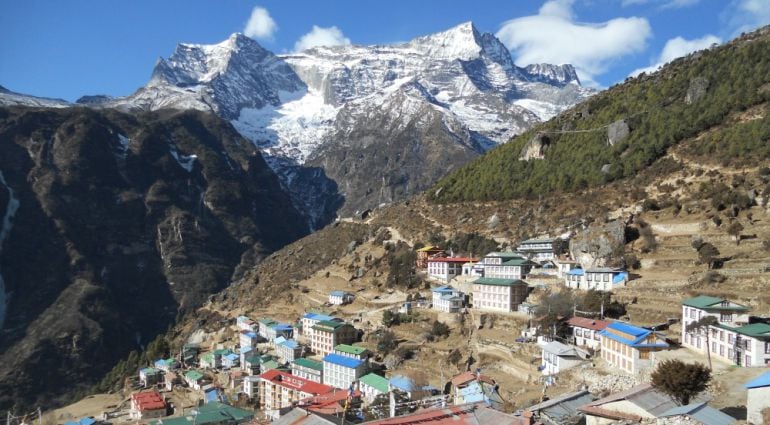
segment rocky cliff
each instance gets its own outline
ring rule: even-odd
[[[141,348],[175,321],[179,314],[193,309],[271,252],[308,233],[303,217],[295,210],[276,177],[251,143],[243,139],[228,123],[211,114],[196,112],[162,112],[134,115],[79,107],[59,109],[0,108],[0,214],[3,218],[0,236],[0,298],[3,302],[0,319],[0,407],[52,405],[77,395],[103,376],[129,350]]]

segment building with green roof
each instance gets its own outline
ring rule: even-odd
[[[291,374],[318,383],[323,383],[323,364],[324,363],[305,358],[297,358],[291,364]]]
[[[472,295],[472,305],[474,309],[485,311],[510,312],[518,310],[518,306],[525,301],[529,292],[528,284],[520,279],[508,279],[484,277],[474,280],[472,286],[473,290]]]
[[[511,279],[522,279],[529,274],[532,268],[538,264],[531,261],[517,253],[511,252],[493,252],[488,254],[478,263],[474,267],[474,272],[480,274],[486,278]]]
[[[334,351],[334,347],[340,344],[351,344],[357,340],[357,330],[351,324],[344,322],[325,320],[321,320],[312,327],[312,333],[310,337],[312,351],[319,355],[324,356]]]
[[[150,425],[234,425],[248,422],[254,419],[254,413],[247,410],[238,408],[219,402],[209,402],[209,403],[196,407],[183,416],[159,419],[151,422]]]
[[[334,347],[334,352],[340,355],[353,358],[360,360],[366,360],[370,357],[371,353],[369,350],[363,347],[354,346],[349,344],[339,344]]]
[[[770,366],[770,324],[760,322],[749,323],[749,307],[722,298],[703,295],[699,295],[682,301],[682,345],[705,354],[708,349],[712,358],[725,360],[735,365],[748,367],[763,366]],[[699,328],[693,325],[697,323],[703,324]]]
[[[389,391],[389,379],[374,373],[370,373],[359,378],[359,388],[365,399],[369,403],[373,402],[378,395],[387,394]]]

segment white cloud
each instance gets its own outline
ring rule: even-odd
[[[770,24],[770,0],[733,0],[727,7],[723,14],[727,19],[727,25],[733,36],[737,35],[743,32],[751,31],[765,25]]]
[[[251,15],[244,29],[244,34],[249,37],[260,39],[272,39],[274,34],[277,29],[277,25],[270,15],[267,9],[260,7],[255,7],[252,11]]]
[[[617,18],[598,23],[586,23],[576,21],[572,9],[573,0],[550,0],[543,4],[537,15],[521,17],[504,22],[496,35],[516,55],[516,64],[523,65],[544,62],[558,64],[570,63],[574,65],[581,80],[589,85],[594,84],[594,78],[605,72],[613,62],[618,60],[623,56],[643,51],[646,47],[646,41],[653,34],[649,22],[644,18],[635,17],[625,18]]]
[[[319,46],[328,46],[347,45],[351,44],[350,39],[346,38],[340,29],[335,26],[325,28],[314,25],[310,31],[304,35],[295,43],[294,48],[295,51],[300,51]]]
[[[621,4],[623,7],[640,5],[653,4],[657,4],[663,9],[681,8],[691,6],[697,4],[702,0],[622,0]]]
[[[696,51],[705,49],[716,43],[721,43],[722,40],[718,37],[713,35],[707,35],[700,38],[689,40],[679,37],[674,38],[667,41],[658,58],[655,64],[648,67],[637,69],[630,73],[630,76],[635,76],[643,72],[650,73],[655,71],[665,64],[675,59]]]

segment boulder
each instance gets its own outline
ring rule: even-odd
[[[521,160],[528,161],[532,159],[544,159],[545,152],[550,145],[551,141],[547,135],[541,133],[537,133],[526,143],[521,152],[519,158]]]
[[[625,225],[620,219],[603,224],[594,224],[571,239],[569,247],[571,255],[581,264],[586,268],[595,267],[603,267],[611,264],[621,256],[622,257],[623,248],[626,242],[625,237]]]
[[[608,142],[610,146],[612,146],[626,138],[630,133],[631,129],[625,119],[613,122],[609,125],[607,131]]]
[[[704,77],[696,77],[691,79],[685,98],[685,103],[689,105],[694,103],[701,99],[706,93],[708,89],[709,85],[709,81]]]

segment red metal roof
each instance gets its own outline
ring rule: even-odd
[[[581,317],[571,317],[566,323],[571,326],[585,328],[593,330],[598,331],[605,329],[611,322],[600,320]]]
[[[467,371],[463,373],[458,375],[454,376],[451,381],[453,386],[458,387],[471,382],[477,380],[477,375],[473,372]],[[489,384],[494,385],[494,380],[491,378],[484,375],[479,375],[478,379]]]
[[[165,401],[160,394],[156,391],[149,391],[145,392],[141,392],[132,394],[132,400],[137,407],[137,409],[141,412],[148,410],[154,410],[165,409],[166,405]]]
[[[328,393],[334,390],[333,387],[312,381],[276,369],[272,369],[258,376],[262,379],[270,381],[280,386],[300,391],[309,394],[319,395]]]
[[[427,261],[430,262],[439,262],[454,263],[458,263],[477,262],[478,259],[466,257],[440,257],[436,258],[432,258]]]
[[[335,414],[342,410],[341,404],[348,396],[348,390],[338,389],[333,389],[333,391],[328,393],[304,399],[299,402],[299,405],[315,412],[326,414]],[[353,398],[360,398],[363,394],[356,389],[353,393]]]

